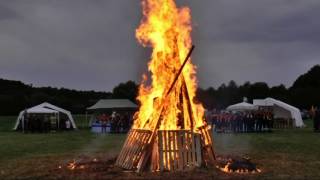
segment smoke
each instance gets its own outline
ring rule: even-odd
[[[119,151],[122,146],[122,139],[124,139],[125,135],[119,134],[92,134],[92,136],[91,141],[90,141],[86,144],[78,151],[77,152],[74,158],[74,159],[78,159],[82,157],[98,158],[99,159],[103,158],[104,159],[108,159],[116,157],[118,155]],[[123,138],[119,138],[119,136],[123,136]],[[114,140],[116,139],[117,141]]]
[[[245,156],[249,154],[252,146],[250,138],[250,134],[243,134],[225,133],[219,133],[213,132],[214,146],[217,155],[228,155]]]

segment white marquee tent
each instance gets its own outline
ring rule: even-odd
[[[304,126],[304,122],[303,122],[300,110],[297,108],[281,101],[271,98],[267,98],[265,99],[257,99],[253,100],[253,105],[257,106],[257,107],[261,106],[262,107],[272,107],[273,109],[274,117],[277,118],[290,118],[294,119],[295,127],[302,127]]]
[[[59,120],[59,113],[65,114],[67,116],[71,123],[72,128],[75,129],[77,128],[73,118],[70,112],[71,111],[68,111],[59,107],[53,105],[49,103],[46,102],[24,110],[20,112],[16,121],[14,128],[14,130],[17,130],[18,127],[20,122],[24,122],[20,120],[23,120],[24,116],[25,113],[40,114],[51,114],[55,115]]]
[[[228,106],[226,109],[230,111],[248,111],[255,110],[258,108],[252,104],[245,102],[241,102],[243,103],[239,103],[232,105]]]

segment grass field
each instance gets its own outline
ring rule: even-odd
[[[125,134],[119,134],[97,135],[93,134],[87,129],[82,129],[71,132],[61,132],[46,134],[24,134],[11,131],[16,117],[0,117],[0,179],[52,179],[56,178],[50,174],[52,168],[72,160],[83,156],[95,158],[96,157],[115,157],[119,151],[125,138]],[[215,149],[218,154],[226,155],[249,156],[262,170],[261,174],[248,177],[252,179],[320,179],[320,133],[312,133],[311,122],[307,121],[308,128],[298,129],[276,130],[272,133],[250,134],[215,134]],[[240,176],[226,175],[213,173],[214,170],[207,169],[202,172],[212,175],[215,179],[236,178],[245,179],[249,176]],[[81,122],[83,125],[83,116],[75,116],[76,122]],[[81,179],[82,177],[76,177]]]

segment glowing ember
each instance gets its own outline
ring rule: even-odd
[[[256,165],[251,162],[250,161],[249,159],[245,159],[239,160],[228,159],[227,164],[223,166],[216,166],[217,168],[226,173],[236,173],[243,174],[252,173],[252,174],[256,173],[260,173],[262,171],[256,167]]]
[[[73,170],[76,168],[76,164],[75,159],[74,161],[69,163],[67,167],[68,169]]]
[[[159,116],[161,115],[161,122],[159,130],[177,130],[182,129],[191,130],[197,130],[196,128],[206,124],[203,118],[204,110],[203,106],[194,102],[197,86],[196,87],[195,68],[189,61],[184,68],[182,74],[179,78],[172,91],[167,97],[165,97],[170,85],[174,79],[191,46],[191,22],[190,9],[186,7],[181,8],[177,8],[174,0],[163,0],[159,1],[149,0],[142,0],[143,11],[144,17],[140,26],[136,31],[136,37],[143,46],[151,46],[153,49],[151,59],[148,66],[151,73],[152,85],[146,85],[147,79],[146,75],[143,76],[143,82],[139,90],[138,100],[142,103],[139,110],[135,115],[135,119],[134,128],[139,129],[151,129],[155,128]],[[188,113],[188,107],[187,102],[191,102],[192,115],[194,120],[190,120]],[[181,89],[185,88],[188,95]]]

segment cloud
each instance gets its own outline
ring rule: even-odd
[[[130,79],[139,82],[142,73],[146,71],[150,51],[139,45],[135,38],[135,29],[139,25],[141,17],[140,1],[124,0],[70,0],[66,1],[36,0],[24,1],[6,0],[0,2],[0,77],[19,80],[39,86],[53,86],[80,89],[110,90],[119,83]],[[290,86],[294,79],[313,65],[320,62],[318,49],[320,25],[317,19],[320,14],[320,2],[316,0],[263,0],[259,1],[253,0],[236,1],[232,0],[203,0],[199,1],[185,0],[180,0],[178,5],[189,5],[192,11],[193,23],[193,41],[197,48],[193,56],[193,61],[198,67],[198,79],[201,87],[216,86],[232,79],[240,83],[248,80],[253,81],[265,81],[273,85],[283,83]]]

